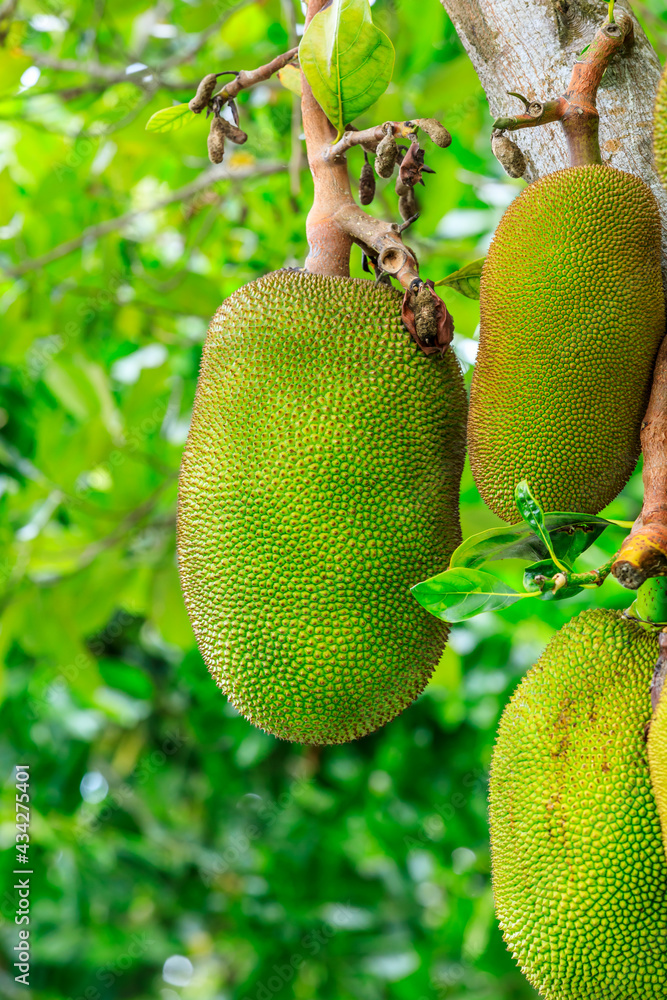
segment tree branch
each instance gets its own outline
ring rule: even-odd
[[[159,210],[177,202],[187,200],[202,190],[217,182],[229,180],[243,181],[253,177],[272,175],[286,170],[285,164],[269,162],[235,170],[220,166],[213,166],[202,173],[198,178],[145,208],[128,212],[87,228],[76,237],[57,246],[41,256],[24,261],[20,264],[6,270],[6,274],[11,277],[18,277],[26,273],[43,267],[79,249],[86,241],[97,239],[123,227],[141,215]]]
[[[356,242],[374,263],[378,276],[386,273],[397,279],[406,291],[403,303],[403,321],[424,353],[443,351],[452,340],[453,324],[444,304],[429,284],[421,280],[415,254],[402,242],[400,226],[371,217],[357,205],[352,196],[346,158],[347,151],[356,144],[373,150],[384,139],[394,142],[394,134],[412,136],[412,123],[391,123],[361,132],[350,130],[336,143],[336,131],[315,99],[304,73],[302,72],[302,113],[309,165],[314,179],[314,200],[306,225],[309,248],[306,270],[314,274],[348,277],[351,245]],[[326,0],[309,0],[306,24],[325,6]],[[441,143],[448,134],[437,122],[431,122],[444,134],[439,136]],[[389,173],[395,164],[395,157],[391,158]],[[430,120],[423,119],[428,133]],[[420,177],[420,167],[411,183]]]
[[[278,56],[268,63],[251,71],[242,71],[238,73],[234,80],[226,84],[218,94],[223,100],[229,100],[235,98],[239,92],[265,81],[298,56],[298,45],[285,53]]]
[[[574,64],[607,17],[607,0],[545,0],[527,5],[524,0],[441,0],[453,23],[474,65],[488,99],[491,112],[495,118],[508,113],[508,92],[525,94],[529,101],[541,101],[550,95],[564,92]],[[614,167],[637,174],[650,186],[659,204],[663,218],[667,224],[667,191],[662,187],[653,164],[651,144],[653,105],[661,71],[660,60],[625,2],[616,5],[616,21],[626,14],[633,21],[634,43],[630,49],[615,57],[606,74],[599,91],[597,104],[600,115],[600,142],[603,159]],[[530,181],[565,166],[567,162],[566,140],[560,129],[553,126],[540,129],[528,129],[517,138],[528,163],[526,179]],[[667,284],[667,228],[663,227],[663,271]]]
[[[196,40],[186,52],[177,52],[165,59],[160,65],[155,67],[145,66],[128,74],[121,68],[97,62],[82,63],[74,59],[59,59],[41,52],[29,52],[31,60],[38,66],[60,72],[83,74],[94,80],[102,81],[109,85],[122,82],[131,82],[144,89],[158,89],[158,85],[172,88],[181,86],[177,83],[168,83],[163,80],[163,74],[188,62],[196,56],[206,43],[224,24],[230,17],[249,4],[253,0],[241,0],[198,35]],[[152,81],[144,81],[145,76],[154,76]],[[185,84],[182,89],[188,89]]]
[[[627,15],[622,15],[617,22],[607,22],[600,27],[582,59],[574,63],[567,92],[559,98],[542,103],[535,101],[526,103],[526,112],[513,118],[498,118],[494,123],[493,130],[515,130],[540,126],[560,121],[567,142],[570,167],[602,162],[599,140],[599,113],[596,105],[598,88],[613,56],[620,52],[623,47],[631,42],[633,37],[633,23]]]
[[[6,0],[6,2],[0,5],[0,46],[4,46],[6,40],[12,25],[14,16],[18,5],[18,0]]]
[[[352,148],[360,145],[368,151],[375,151],[378,145],[388,132],[395,136],[404,138],[416,131],[418,126],[411,122],[386,122],[381,125],[368,128],[362,131],[352,130],[345,132],[339,141],[327,147],[324,151],[323,155],[328,162],[334,162],[343,159],[347,151]]]
[[[635,523],[631,532],[622,545],[612,571],[622,585],[635,590],[650,577],[667,575],[667,336],[661,345],[656,364],[649,405],[642,425],[641,440],[644,462],[643,468],[644,500],[641,514]]]

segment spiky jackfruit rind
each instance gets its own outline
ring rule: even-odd
[[[505,940],[528,979],[546,1000],[655,1000],[667,998],[667,865],[647,755],[646,726],[651,715],[650,684],[657,653],[656,635],[616,611],[592,610],[579,615],[558,632],[519,687],[502,716],[491,767],[490,800],[493,888],[497,912]]]
[[[616,496],[631,475],[640,452],[639,431],[648,400],[653,363],[666,326],[660,255],[660,222],[655,197],[639,177],[597,164],[557,171],[528,186],[508,208],[494,236],[482,274],[480,346],[472,382],[469,433],[471,465],[478,488],[487,505],[505,521],[519,521],[513,493],[518,481],[527,479],[544,510],[598,513]]]
[[[191,429],[184,455],[179,489],[178,544],[181,579],[190,618],[207,666],[232,703],[254,724],[279,737],[314,744],[343,742],[373,731],[399,713],[423,690],[442,652],[447,629],[413,600],[409,587],[445,567],[460,538],[458,496],[465,444],[466,396],[456,356],[424,357],[401,323],[401,294],[373,282],[280,271],[250,283],[225,301],[213,319],[204,348]]]
[[[656,167],[663,183],[667,188],[667,68],[666,68],[659,83],[654,114],[654,154]]]
[[[648,740],[648,753],[652,785],[658,808],[661,824],[665,852],[667,855],[667,687],[665,687],[650,725]]]

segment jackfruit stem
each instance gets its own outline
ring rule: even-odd
[[[624,13],[617,21],[607,22],[601,27],[579,61],[574,64],[569,85],[565,94],[557,98],[543,102],[535,100],[528,103],[524,113],[516,116],[499,118],[494,123],[494,129],[514,131],[560,121],[567,140],[570,166],[577,166],[602,163],[599,141],[599,115],[596,105],[597,92],[603,76],[613,56],[631,40],[634,30],[631,18]]]
[[[370,217],[353,199],[345,153],[352,145],[359,144],[373,148],[385,135],[384,127],[348,133],[336,144],[336,131],[315,99],[302,71],[302,113],[308,160],[314,183],[314,199],[306,224],[309,252],[305,265],[307,272],[322,275],[348,277],[350,253],[353,243],[357,244],[406,289],[420,276],[416,256],[402,241],[399,226]],[[328,0],[309,0],[305,27],[326,4]],[[393,123],[384,123],[400,136],[410,123]]]
[[[644,499],[641,513],[628,537],[624,540],[612,571],[621,584],[630,589],[637,589],[648,579],[667,576],[667,336],[661,344],[656,361],[649,404],[642,424],[641,442],[644,459],[643,470]]]

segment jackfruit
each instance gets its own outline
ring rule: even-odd
[[[466,397],[460,368],[453,353],[427,357],[415,345],[401,322],[401,294],[369,281],[279,271],[249,284],[226,300],[213,318],[204,348],[190,433],[184,453],[179,489],[178,546],[182,585],[189,614],[205,662],[219,686],[248,720],[280,738],[316,744],[344,742],[377,729],[405,708],[423,689],[445,646],[446,628],[413,600],[410,586],[444,568],[460,539],[458,495],[465,445]]]
[[[651,716],[650,685],[658,650],[655,634],[619,612],[599,609],[582,613],[556,634],[513,696],[502,717],[491,766],[490,805],[493,892],[504,939],[527,977],[545,1000],[653,1000],[667,998],[667,865],[647,755],[646,728]]]
[[[665,307],[660,265],[660,221],[654,196],[639,177],[601,165],[588,165],[557,171],[529,185],[507,210],[498,227],[482,272],[480,345],[471,388],[469,443],[472,472],[483,499],[504,521],[519,521],[513,493],[519,480],[526,479],[545,510],[597,513],[618,494],[634,469],[640,448],[639,433],[648,398],[653,364],[665,327]]]
[[[667,188],[667,68],[666,68],[659,83],[655,107],[654,124],[654,153],[657,170],[663,183]]]
[[[667,855],[667,688],[664,688],[649,729],[648,746],[648,752],[653,790],[656,798],[661,824],[665,852]]]

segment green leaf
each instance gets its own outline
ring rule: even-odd
[[[541,540],[550,556],[561,568],[565,568],[559,562],[546,526],[544,513],[539,503],[533,494],[527,480],[521,480],[515,488],[515,501],[522,517],[531,528],[534,534]]]
[[[146,125],[146,130],[151,132],[162,133],[173,131],[181,128],[186,125],[195,118],[195,115],[191,112],[187,103],[167,107],[160,110],[153,114]]]
[[[297,96],[301,96],[302,91],[301,84],[301,74],[299,69],[292,64],[288,64],[281,69],[277,74],[280,84]]]
[[[369,0],[332,0],[331,4],[314,16],[305,33],[299,48],[299,62],[317,101],[337,131],[338,138],[342,135],[345,125],[363,113],[382,95],[391,79],[394,62],[394,48],[388,37],[373,24]]]
[[[487,611],[500,610],[534,594],[520,594],[501,580],[491,574],[473,569],[451,568],[442,573],[413,587],[411,592],[421,606],[439,619],[449,622],[462,621]]]
[[[486,258],[482,257],[475,260],[435,283],[436,286],[447,287],[451,287],[466,297],[476,300],[480,298],[480,282],[482,270]]]
[[[526,522],[490,529],[469,537],[455,550],[450,561],[450,568],[459,567],[475,568],[485,562],[507,559],[517,559],[540,560],[548,558],[549,552],[542,540],[537,537]],[[570,564],[598,538],[607,527],[616,523],[594,515],[565,512],[545,514],[544,523],[549,533],[554,551],[560,561]]]

